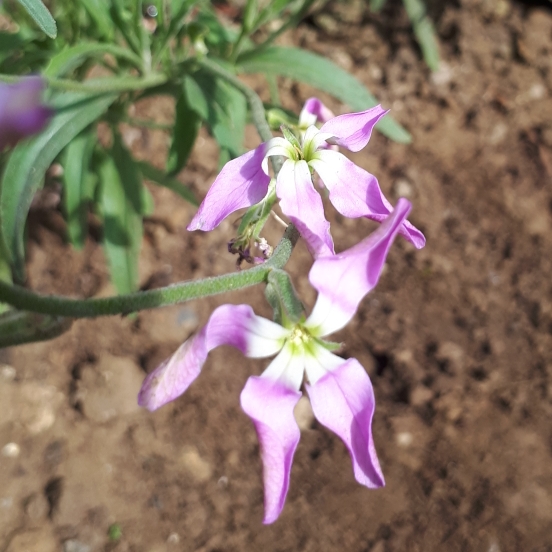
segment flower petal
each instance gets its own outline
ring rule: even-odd
[[[330,193],[329,198],[336,209],[344,216],[351,218],[364,217],[381,223],[391,213],[392,207],[383,194],[376,178],[371,174],[356,165],[342,154],[331,150],[317,151],[315,158],[308,162],[319,174]],[[408,221],[404,221],[399,231],[399,233],[420,250],[425,244],[425,236]]]
[[[41,104],[41,95],[45,85],[45,80],[37,76],[24,78],[14,84],[0,84],[0,152],[8,145],[13,145],[23,138],[41,131],[53,114],[53,110]]]
[[[319,293],[317,301],[306,323],[318,336],[327,335],[345,326],[354,315],[362,298],[376,286],[388,252],[393,240],[412,207],[407,200],[400,198],[393,213],[375,231],[353,247],[333,256],[319,257],[314,263],[309,273],[309,281]]]
[[[253,376],[248,379],[240,397],[241,406],[244,411],[253,421],[259,440],[263,465],[264,495],[264,506],[265,510],[263,523],[268,524],[274,522],[282,511],[289,486],[290,473],[294,454],[300,437],[300,432],[294,417],[293,411],[301,396],[300,392],[290,389],[279,382],[266,378]]]
[[[373,442],[371,425],[375,407],[375,400],[372,386],[369,376],[357,360],[353,358],[345,362],[338,368],[329,372],[314,385],[306,385],[315,417],[319,422],[338,435],[346,445],[351,456],[355,478],[361,484],[371,488],[381,487],[385,484]]]
[[[146,377],[138,397],[138,403],[152,411],[175,399],[186,391],[199,374],[210,351],[223,344],[230,345],[238,349],[247,356],[259,357],[272,355],[281,349],[284,341],[289,332],[277,324],[255,315],[250,305],[223,305],[215,310],[207,323],[200,332],[183,343],[175,353]]]
[[[287,343],[275,358],[271,362],[267,368],[263,372],[261,377],[273,380],[277,380],[288,388],[299,391],[303,380],[303,375],[305,367],[305,356],[302,351],[297,351]]]
[[[334,117],[334,113],[328,108],[316,97],[307,98],[299,117],[299,126],[302,128],[306,128],[319,122],[324,123]]]
[[[329,224],[325,218],[322,200],[320,196],[314,189],[308,164],[304,161],[298,161],[286,160],[277,177],[276,192],[280,200],[280,206],[282,210],[296,226],[304,239],[311,254],[316,258],[322,255],[332,255],[334,251],[333,241],[329,231]]]
[[[191,231],[196,230],[210,231],[216,227],[229,215],[239,209],[252,206],[260,202],[266,195],[271,177],[265,173],[262,166],[265,153],[266,145],[262,144],[255,149],[227,163],[216,178],[187,229]]]
[[[370,138],[374,125],[388,112],[379,105],[366,111],[341,115],[327,121],[321,128],[321,132],[330,133],[335,137],[331,142],[346,148],[353,152],[357,152],[366,146]]]

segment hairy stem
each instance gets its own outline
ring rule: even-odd
[[[244,271],[195,281],[184,282],[157,289],[106,298],[80,300],[57,296],[40,295],[19,286],[12,286],[0,280],[0,302],[5,302],[20,310],[73,318],[85,318],[109,315],[126,314],[152,308],[157,308],[247,287],[265,282],[271,270],[282,268],[287,262],[300,235],[293,225],[289,225],[273,255],[266,263]]]

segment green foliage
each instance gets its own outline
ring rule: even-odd
[[[432,71],[437,71],[439,67],[439,51],[437,38],[431,21],[426,13],[426,8],[423,0],[403,0],[407,14],[412,24],[414,33],[422,52],[425,62]]]
[[[235,78],[236,73],[264,72],[271,87],[270,119],[281,118],[286,113],[279,104],[276,76],[281,75],[308,83],[337,97],[355,110],[367,109],[378,102],[360,82],[327,59],[300,49],[271,46],[277,36],[304,18],[315,0],[247,0],[239,28],[226,24],[215,3],[198,0],[59,0],[49,3],[51,14],[41,0],[13,0],[0,5],[6,17],[13,19],[15,32],[0,32],[0,81],[13,82],[21,75],[40,73],[47,81],[46,102],[57,110],[45,131],[21,143],[0,157],[0,280],[25,281],[25,223],[34,193],[44,185],[46,171],[55,160],[63,167],[62,211],[66,221],[68,241],[78,250],[85,244],[89,213],[97,213],[103,225],[103,242],[114,285],[121,294],[138,289],[138,262],[142,233],[142,219],[153,212],[153,200],[142,180],[167,188],[195,206],[198,202],[192,192],[176,178],[185,167],[203,125],[220,146],[219,165],[243,153],[246,122],[265,117],[260,100],[254,109],[253,91]],[[150,128],[160,128],[170,134],[170,145],[164,171],[134,157],[122,142],[120,124],[128,122]],[[137,101],[167,94],[175,101],[175,122],[168,126],[152,120],[131,119],[129,114]],[[394,140],[407,143],[411,136],[388,116],[376,128]],[[105,146],[109,139],[98,141],[98,122],[111,130],[112,147]],[[420,36],[428,34],[424,18],[411,9],[409,16],[417,18]],[[259,233],[269,213],[262,209],[257,229]],[[153,6],[154,10],[146,14],[146,7]]]
[[[412,25],[413,31],[422,53],[425,62],[432,71],[437,71],[439,67],[439,61],[440,61],[438,40],[432,23],[426,12],[426,7],[423,0],[403,0],[405,9]],[[369,0],[370,9],[375,13],[380,12],[387,0]]]
[[[62,93],[54,97],[55,105],[65,109],[57,114],[43,132],[31,139],[16,146],[12,152],[5,167],[0,189],[0,217],[1,231],[8,256],[14,271],[14,276],[17,281],[25,281],[24,231],[26,218],[34,194],[43,185],[45,173],[58,154],[85,128],[99,117],[115,100],[115,95],[87,96],[77,93]]]
[[[46,35],[53,39],[57,37],[57,26],[55,20],[41,0],[17,0],[24,8],[34,21]]]

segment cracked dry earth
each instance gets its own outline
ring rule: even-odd
[[[333,2],[282,40],[320,52],[354,73],[413,134],[412,146],[397,145],[377,133],[355,161],[377,175],[388,198],[409,197],[415,206],[411,220],[427,234],[428,246],[419,252],[400,239],[395,243],[379,286],[363,303],[353,323],[336,337],[344,342],[343,356],[357,356],[372,377],[377,401],[373,432],[388,486],[374,492],[356,485],[343,443],[315,422],[305,402],[297,409],[302,435],[292,472],[290,493],[282,516],[273,526],[263,527],[261,469],[253,426],[239,408],[238,396],[249,374],[261,372],[267,362],[248,360],[229,347],[213,352],[203,372],[184,397],[152,414],[136,407],[136,393],[145,375],[206,320],[213,307],[226,302],[251,302],[259,314],[269,315],[261,288],[137,315],[75,322],[71,330],[54,341],[8,349],[0,356],[0,552],[330,551],[371,552],[418,551],[545,552],[552,551],[552,12],[545,1],[539,8],[505,0],[460,0],[440,3],[433,14],[442,46],[443,66],[431,76],[420,58],[399,2],[390,2],[382,14],[372,17],[363,2]],[[144,288],[233,270],[235,260],[225,252],[234,219],[207,235],[184,230],[194,210],[167,191],[153,188],[157,211],[146,223],[139,278]],[[84,252],[73,252],[64,242],[64,226],[51,189],[36,203],[29,226],[29,286],[40,292],[99,297],[112,292],[93,223]],[[217,147],[204,133],[188,168],[179,176],[202,198],[216,174]],[[165,134],[128,128],[124,136],[135,152],[161,166],[168,147]],[[369,223],[342,219],[327,205],[337,248],[350,246],[374,227]],[[310,257],[300,245],[288,265],[300,294],[310,306],[315,297],[305,278]],[[314,90],[282,80],[283,102],[296,110]],[[163,101],[140,105],[141,115],[170,122],[173,106]],[[275,242],[281,231],[274,223],[266,237]],[[121,537],[111,540],[107,532],[116,523]],[[322,97],[338,113],[347,107]],[[248,146],[258,143],[251,130]],[[250,80],[262,91],[263,82]]]

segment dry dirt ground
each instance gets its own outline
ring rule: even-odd
[[[144,376],[206,320],[213,307],[226,302],[252,302],[258,313],[268,315],[261,288],[129,317],[78,321],[68,333],[51,342],[13,348],[0,353],[0,552],[323,551],[378,552],[411,551],[552,552],[552,10],[503,0],[463,0],[439,4],[434,16],[442,45],[443,66],[431,76],[420,58],[406,18],[396,1],[375,18],[361,2],[335,2],[284,40],[324,54],[357,75],[413,134],[413,145],[396,145],[378,134],[354,160],[377,175],[388,198],[409,197],[415,206],[410,219],[427,234],[427,248],[418,252],[400,238],[391,251],[380,285],[363,303],[353,323],[336,337],[344,342],[343,355],[358,357],[373,379],[377,403],[373,432],[388,486],[373,492],[355,484],[347,451],[338,439],[314,422],[306,404],[300,403],[302,439],[296,454],[287,504],[278,522],[263,527],[261,468],[253,425],[239,408],[239,394],[249,374],[260,374],[267,362],[247,360],[230,347],[213,352],[202,374],[182,398],[152,414],[136,406],[136,394]],[[194,209],[166,191],[155,189],[156,213],[147,222],[140,269],[142,285],[151,286],[233,270],[235,260],[225,251],[233,220],[208,235],[185,232]],[[112,292],[94,227],[83,253],[65,246],[63,222],[55,207],[34,210],[29,231],[29,286],[40,292],[96,297]],[[181,178],[203,197],[216,173],[217,148],[205,134]],[[161,165],[168,145],[165,135],[128,129],[126,137],[136,151]],[[374,228],[370,223],[342,219],[327,205],[338,250],[349,246]],[[288,264],[302,297],[312,306],[314,295],[305,278],[310,257],[300,245]],[[281,81],[285,105],[297,110],[313,90]],[[142,106],[143,114],[170,121],[172,106],[155,102]],[[117,523],[120,538],[109,538],[108,529]],[[348,109],[324,96],[337,113]],[[276,241],[281,229],[271,226],[268,237]]]

